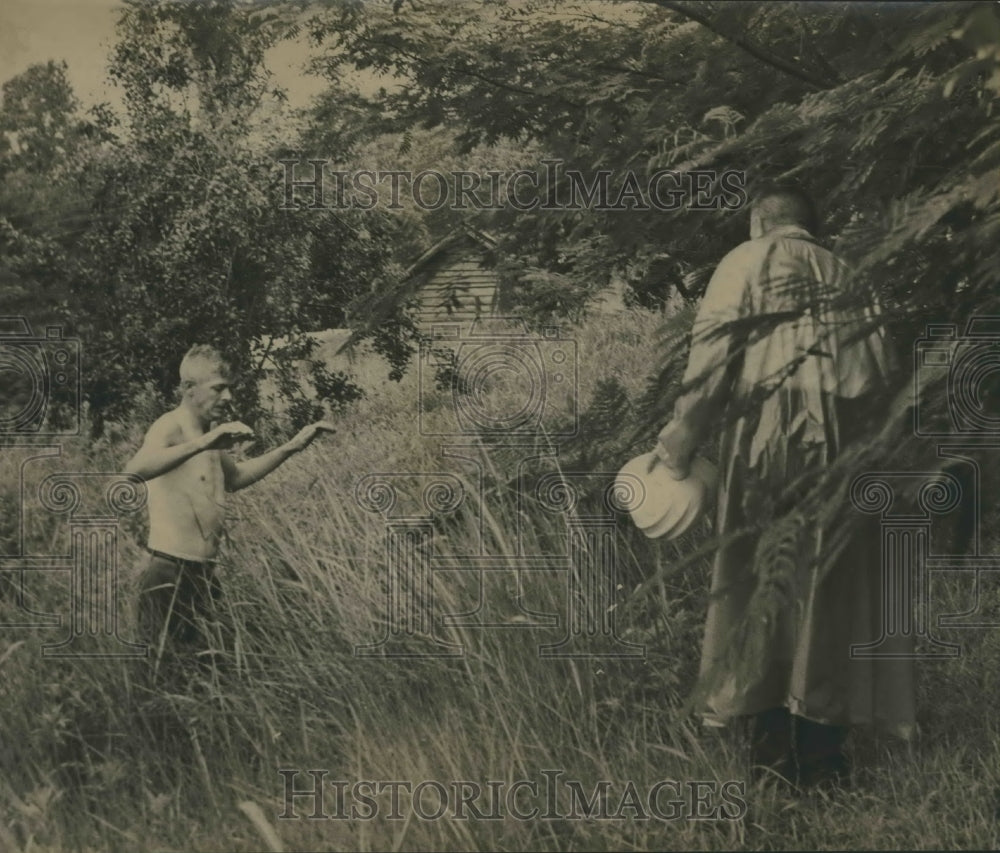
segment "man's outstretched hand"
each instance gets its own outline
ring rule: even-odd
[[[301,429],[293,439],[289,443],[289,447],[295,452],[300,452],[310,445],[320,433],[335,433],[336,429],[333,425],[325,421],[321,421],[309,425]]]
[[[665,426],[660,432],[656,443],[653,449],[647,473],[651,472],[657,463],[663,464],[673,479],[678,480],[686,479],[690,470],[690,462],[694,444],[688,432],[682,424],[672,421]]]
[[[240,443],[251,440],[254,436],[253,429],[240,422],[227,422],[216,427],[202,436],[203,450],[228,450]]]

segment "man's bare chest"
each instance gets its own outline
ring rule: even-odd
[[[204,451],[187,460],[168,473],[167,477],[172,487],[189,494],[196,494],[220,500],[224,492],[224,478],[220,451]]]

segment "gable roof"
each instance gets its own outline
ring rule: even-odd
[[[498,241],[491,235],[473,228],[466,226],[440,240],[424,252],[407,268],[404,278],[404,282],[408,282],[426,268],[439,256],[456,245],[465,242],[471,242],[486,250],[494,249],[498,245]]]
[[[415,259],[406,270],[397,287],[388,293],[382,294],[369,313],[377,315],[379,306],[395,306],[401,298],[418,290],[422,283],[421,279],[437,259],[462,243],[470,243],[487,252],[498,245],[498,240],[490,234],[467,225],[463,225],[452,233],[439,240]],[[340,346],[334,355],[338,355],[353,346],[361,336],[361,332],[354,332]]]

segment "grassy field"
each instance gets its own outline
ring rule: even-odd
[[[617,629],[621,639],[644,646],[644,655],[621,658],[544,658],[537,649],[564,636],[567,626],[526,627],[523,608],[557,615],[568,611],[566,572],[529,572],[519,587],[514,572],[489,572],[481,592],[472,573],[438,572],[434,579],[435,613],[472,611],[481,595],[507,627],[438,627],[440,637],[465,648],[463,657],[362,657],[352,650],[378,640],[386,625],[385,522],[356,501],[355,485],[372,472],[404,475],[447,470],[460,477],[468,498],[459,511],[433,528],[435,554],[460,557],[483,549],[495,556],[560,553],[563,521],[557,516],[525,511],[512,484],[518,453],[470,447],[466,461],[445,458],[416,430],[417,382],[413,378],[376,390],[338,423],[339,435],[321,440],[265,481],[231,498],[229,534],[222,561],[224,634],[217,635],[218,656],[176,681],[150,680],[148,661],[116,658],[59,660],[41,655],[40,646],[57,640],[62,629],[5,628],[0,653],[0,850],[591,850],[996,848],[1000,839],[1000,732],[993,704],[1000,693],[1000,632],[987,630],[940,633],[964,646],[961,658],[922,665],[920,683],[921,737],[914,745],[859,731],[852,741],[855,784],[850,791],[794,797],[749,780],[736,734],[701,730],[684,707],[694,683],[707,593],[707,560],[670,571],[697,538],[651,545],[622,524],[618,539]],[[310,787],[309,770],[328,770],[327,781],[469,782],[509,786],[517,780],[562,784],[557,816],[523,821],[506,809],[497,820],[419,817],[401,792],[400,819],[391,819],[391,789],[375,796],[379,814],[371,819],[309,819],[314,803],[300,797],[287,818],[282,770],[298,769],[297,788]],[[603,779],[615,804],[630,782],[644,795],[658,780],[742,782],[746,811],[736,819],[688,820],[689,801],[674,819],[638,819],[635,809],[614,820],[571,814],[567,780],[579,781],[588,796]],[[580,357],[580,400],[585,407],[601,381],[616,377],[631,397],[638,396],[657,356],[657,315],[629,313],[597,318],[573,333]],[[143,414],[135,422],[93,443],[65,441],[61,457],[33,462],[38,471],[118,471],[140,438]],[[135,638],[130,607],[136,574],[143,562],[143,521],[124,522],[119,543],[121,636]],[[29,507],[24,512],[25,548],[30,554],[65,553],[65,524]],[[32,573],[27,584],[36,611],[65,611],[67,572]],[[5,543],[14,537],[18,459],[1,453]],[[969,585],[961,580],[934,592],[958,610],[968,601]],[[0,614],[8,622],[18,613],[8,578]],[[435,811],[437,787],[426,790],[422,811]],[[338,807],[330,787],[323,808],[328,815]],[[474,471],[482,471],[483,501],[474,487]],[[628,456],[605,460],[614,472]],[[545,806],[542,795],[522,806]]]

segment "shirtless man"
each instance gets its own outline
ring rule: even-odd
[[[161,654],[168,641],[189,645],[200,641],[194,618],[208,614],[221,591],[213,569],[224,524],[225,493],[242,489],[266,476],[294,454],[306,448],[321,431],[335,431],[324,421],[304,427],[291,441],[263,455],[237,463],[226,451],[253,437],[253,430],[239,422],[226,422],[212,428],[226,414],[231,397],[229,370],[219,353],[208,346],[196,345],[187,352],[180,365],[182,399],[178,406],[155,421],[146,434],[143,445],[124,469],[148,482],[149,540],[150,561],[140,580],[138,614],[140,638]]]

